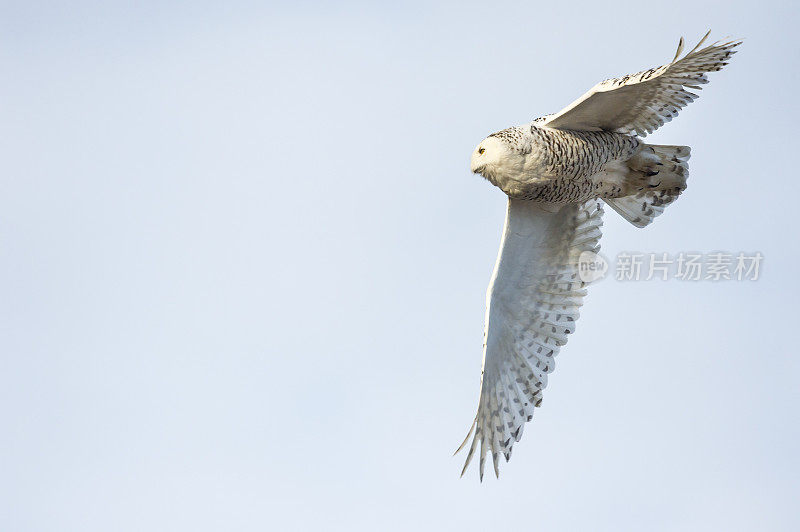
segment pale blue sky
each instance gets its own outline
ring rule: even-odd
[[[791,2],[561,3],[544,7],[535,2],[288,4],[154,2],[3,2],[0,12],[0,529],[11,531],[400,530],[703,531],[797,530],[800,468],[800,363],[793,334],[797,326],[797,155],[798,10]],[[653,142],[692,145],[690,188],[652,227],[639,231],[608,211],[602,251],[762,251],[766,260],[756,283],[601,282],[591,290],[577,331],[561,354],[540,410],[500,476],[478,484],[475,468],[459,480],[462,457],[450,457],[466,432],[477,404],[484,295],[498,247],[504,211],[504,195],[468,170],[471,149],[488,133],[560,109],[599,80],[669,61],[681,34],[692,44],[707,30],[747,38],[728,70],[715,74],[698,101],[651,138]]]

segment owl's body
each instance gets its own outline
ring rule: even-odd
[[[481,479],[487,454],[499,475],[499,456],[510,459],[512,448],[542,400],[542,392],[555,365],[555,357],[575,328],[588,282],[581,277],[583,257],[598,252],[604,202],[637,227],[646,227],[685,190],[690,152],[687,146],[666,146],[646,144],[641,138],[675,117],[698,94],[688,91],[708,82],[706,73],[722,69],[739,42],[718,43],[699,49],[706,37],[682,59],[683,38],[672,62],[656,68],[602,82],[560,112],[534,120],[529,124],[509,128],[485,137],[472,154],[471,167],[510,197],[501,247],[487,295],[484,353],[478,412],[462,447],[472,438],[463,472],[479,447]]]
[[[559,204],[584,201],[594,197],[616,197],[624,189],[623,170],[642,144],[636,137],[612,132],[577,131],[561,130],[536,125],[535,121],[530,124],[509,128],[491,135],[477,148],[485,150],[478,159],[491,160],[493,151],[499,151],[502,155],[502,161],[491,162],[477,161],[477,166],[473,170],[481,173],[510,197]]]
[[[476,149],[472,158],[472,170],[482,175],[513,199],[528,200],[556,206],[583,202],[595,198],[603,199],[633,224],[639,226],[647,225],[687,187],[689,147],[652,145],[646,144],[636,136],[609,131],[561,130],[537,124],[543,120],[538,118],[531,123],[506,129],[488,136]]]

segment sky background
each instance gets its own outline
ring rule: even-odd
[[[794,335],[797,325],[798,78],[800,55],[797,6],[789,2],[540,3],[534,2],[382,3],[4,2],[0,5],[0,457],[0,529],[9,531],[404,530],[788,531],[800,529],[800,360]],[[639,231],[608,209],[601,246],[609,258],[623,251],[760,251],[765,257],[758,282],[600,282],[590,290],[577,331],[561,353],[542,405],[500,476],[479,482],[475,465],[459,480],[463,456],[453,458],[477,407],[485,292],[499,244],[505,206],[504,194],[469,171],[469,154],[486,134],[562,108],[600,80],[669,62],[681,34],[691,47],[710,27],[718,39],[730,35],[747,39],[729,68],[712,76],[700,99],[649,140],[693,147],[688,191],[652,226]]]

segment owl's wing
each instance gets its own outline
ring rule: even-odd
[[[531,419],[535,407],[540,405],[548,374],[554,370],[554,358],[574,328],[586,290],[578,272],[578,262],[582,252],[598,252],[601,232],[603,205],[598,199],[559,207],[523,200],[509,199],[501,247],[487,294],[487,303],[481,390],[477,415],[467,436],[457,451],[462,449],[473,436],[462,472],[463,476],[480,441],[480,476],[482,480],[487,452],[493,457],[495,473],[499,476],[498,460],[501,453],[509,460],[513,444],[521,438],[524,424]]]
[[[671,63],[641,72],[607,80],[599,83],[581,97],[559,112],[536,120],[541,124],[557,129],[594,131],[601,130],[629,133],[633,132],[643,137],[677,116],[679,110],[699,97],[685,88],[701,90],[700,85],[709,83],[705,73],[720,70],[735,52],[734,48],[742,41],[719,42],[698,50],[708,37],[709,31],[691,52],[679,59],[684,44],[681,37],[675,57]]]

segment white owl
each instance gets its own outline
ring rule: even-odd
[[[489,135],[472,153],[471,168],[505,192],[509,198],[501,246],[487,294],[482,376],[478,412],[459,452],[473,436],[462,472],[463,476],[480,441],[480,476],[482,480],[486,455],[491,453],[496,476],[500,454],[509,460],[513,444],[521,438],[525,422],[530,421],[555,364],[555,357],[574,329],[586,290],[577,268],[580,253],[598,251],[604,202],[637,227],[646,226],[685,190],[690,147],[645,144],[641,138],[667,122],[698,95],[688,91],[708,82],[705,73],[722,69],[740,42],[717,43],[700,49],[708,34],[681,59],[683,38],[671,63],[642,72],[604,81],[558,113]]]

